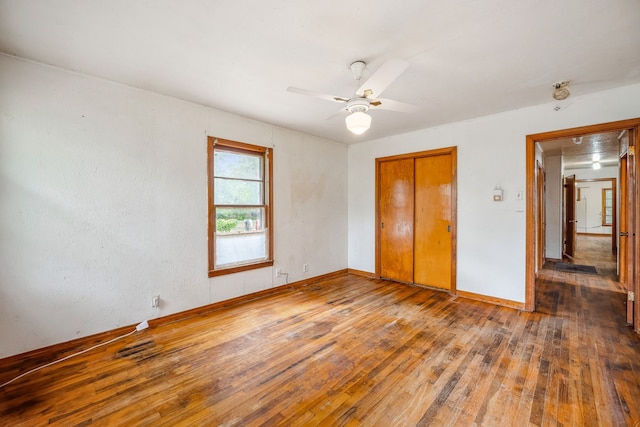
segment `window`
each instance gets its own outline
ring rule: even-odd
[[[208,176],[209,210],[208,236],[209,246],[209,277],[273,265],[272,254],[273,243],[272,236],[272,152],[268,148],[212,137],[208,137]]]
[[[602,226],[611,226],[613,219],[613,192],[612,188],[602,188]]]

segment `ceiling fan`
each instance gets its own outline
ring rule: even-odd
[[[315,97],[326,100],[346,104],[336,114],[346,111],[350,112],[345,120],[347,129],[358,135],[369,129],[371,122],[371,117],[366,113],[371,108],[404,112],[411,112],[417,110],[416,106],[388,99],[379,98],[383,91],[401,74],[405,71],[409,64],[403,60],[395,58],[391,58],[384,63],[368,80],[357,89],[354,96],[349,98],[331,95],[294,87],[288,87],[286,91]],[[358,82],[361,78],[366,67],[365,61],[355,61],[349,67]]]

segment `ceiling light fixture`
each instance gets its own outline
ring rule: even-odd
[[[579,137],[574,137],[573,139],[573,143],[577,145],[580,145],[582,143],[583,137],[581,136]]]
[[[348,130],[357,135],[359,135],[367,131],[370,127],[372,118],[367,113],[369,106],[369,100],[362,98],[354,98],[348,102],[347,109],[350,114],[345,119],[346,126]]]
[[[593,169],[595,170],[599,170],[601,168],[601,164],[598,162],[594,162],[592,165]]]
[[[600,159],[601,158],[599,153],[594,153],[592,156],[593,163],[594,162],[598,162]]]
[[[362,134],[370,128],[371,121],[371,117],[363,111],[355,111],[346,117],[345,121],[348,130],[357,135]]]
[[[552,94],[553,98],[557,100],[563,100],[570,96],[570,91],[568,87],[568,86],[570,82],[566,80],[565,81],[561,81],[554,83],[552,87],[554,88],[554,90]]]

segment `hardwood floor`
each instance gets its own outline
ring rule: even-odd
[[[624,325],[622,293],[585,285],[580,279],[567,284],[550,275],[537,281],[538,313],[529,313],[460,298],[428,289],[350,275],[315,283],[192,318],[142,331],[122,340],[26,376],[0,390],[0,425],[63,425],[197,425],[250,426],[267,425],[496,426],[551,425],[576,426],[632,426],[640,420],[640,338]],[[0,366],[0,382],[4,382],[43,360]]]
[[[565,258],[562,262],[585,265],[590,265],[596,267],[599,275],[595,275],[576,273],[566,273],[554,271],[553,267],[555,263],[551,262],[546,264],[540,274],[544,278],[548,278],[552,277],[557,280],[564,281],[570,284],[578,282],[587,287],[626,293],[626,289],[621,283],[617,281],[617,261],[616,257],[612,252],[610,236],[579,234],[577,237],[576,249],[574,258]]]

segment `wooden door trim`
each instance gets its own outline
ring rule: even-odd
[[[425,157],[442,155],[451,154],[457,151],[457,147],[453,146],[454,147],[448,147],[430,150],[417,152],[407,153],[402,154],[376,158],[376,164],[379,162],[399,160],[403,159]]]
[[[640,118],[631,119],[593,125],[584,126],[541,133],[526,135],[525,139],[526,161],[526,207],[525,262],[525,311],[535,311],[535,262],[530,262],[535,258],[535,189],[536,185],[535,178],[536,159],[535,150],[536,143],[554,139],[571,137],[604,132],[628,130],[636,140],[640,132]],[[635,230],[640,229],[640,215],[635,214],[634,219]],[[634,237],[635,247],[639,249],[640,239],[640,232]],[[640,197],[640,185],[634,185],[636,200]],[[636,273],[640,267],[640,257],[635,257]],[[640,313],[640,304],[636,304],[636,324]],[[634,165],[637,172],[638,159],[635,155]],[[637,296],[639,286],[636,279],[635,287]],[[636,330],[640,329],[638,323]]]
[[[637,252],[640,251],[640,213],[637,208],[640,203],[640,184],[638,181],[638,173],[640,173],[640,161],[636,152],[638,148],[640,135],[640,124],[637,127],[629,131],[629,144],[633,143],[634,150],[633,159],[633,169],[632,178],[634,182],[633,187],[634,191],[632,203],[635,208],[632,220],[633,222],[634,243],[636,252],[634,258],[630,261],[634,263],[635,295],[640,295],[640,254]],[[640,334],[640,303],[637,296],[634,306],[635,311],[634,316],[634,330]]]
[[[536,187],[538,192],[537,203],[537,235],[536,237],[538,244],[536,255],[536,260],[538,268],[541,268],[544,263],[544,253],[546,234],[545,228],[546,220],[545,190],[546,186],[545,177],[545,170],[542,164],[538,161],[536,161],[537,173]]]
[[[457,191],[457,147],[453,146],[430,150],[382,157],[375,159],[375,277],[379,279],[381,277],[380,254],[380,218],[379,199],[380,191],[379,182],[380,164],[387,161],[392,161],[410,158],[417,158],[444,155],[451,155],[451,167],[452,171],[451,184],[451,219],[452,227],[451,236],[452,240],[451,249],[451,289],[448,291],[454,295],[457,291]]]

